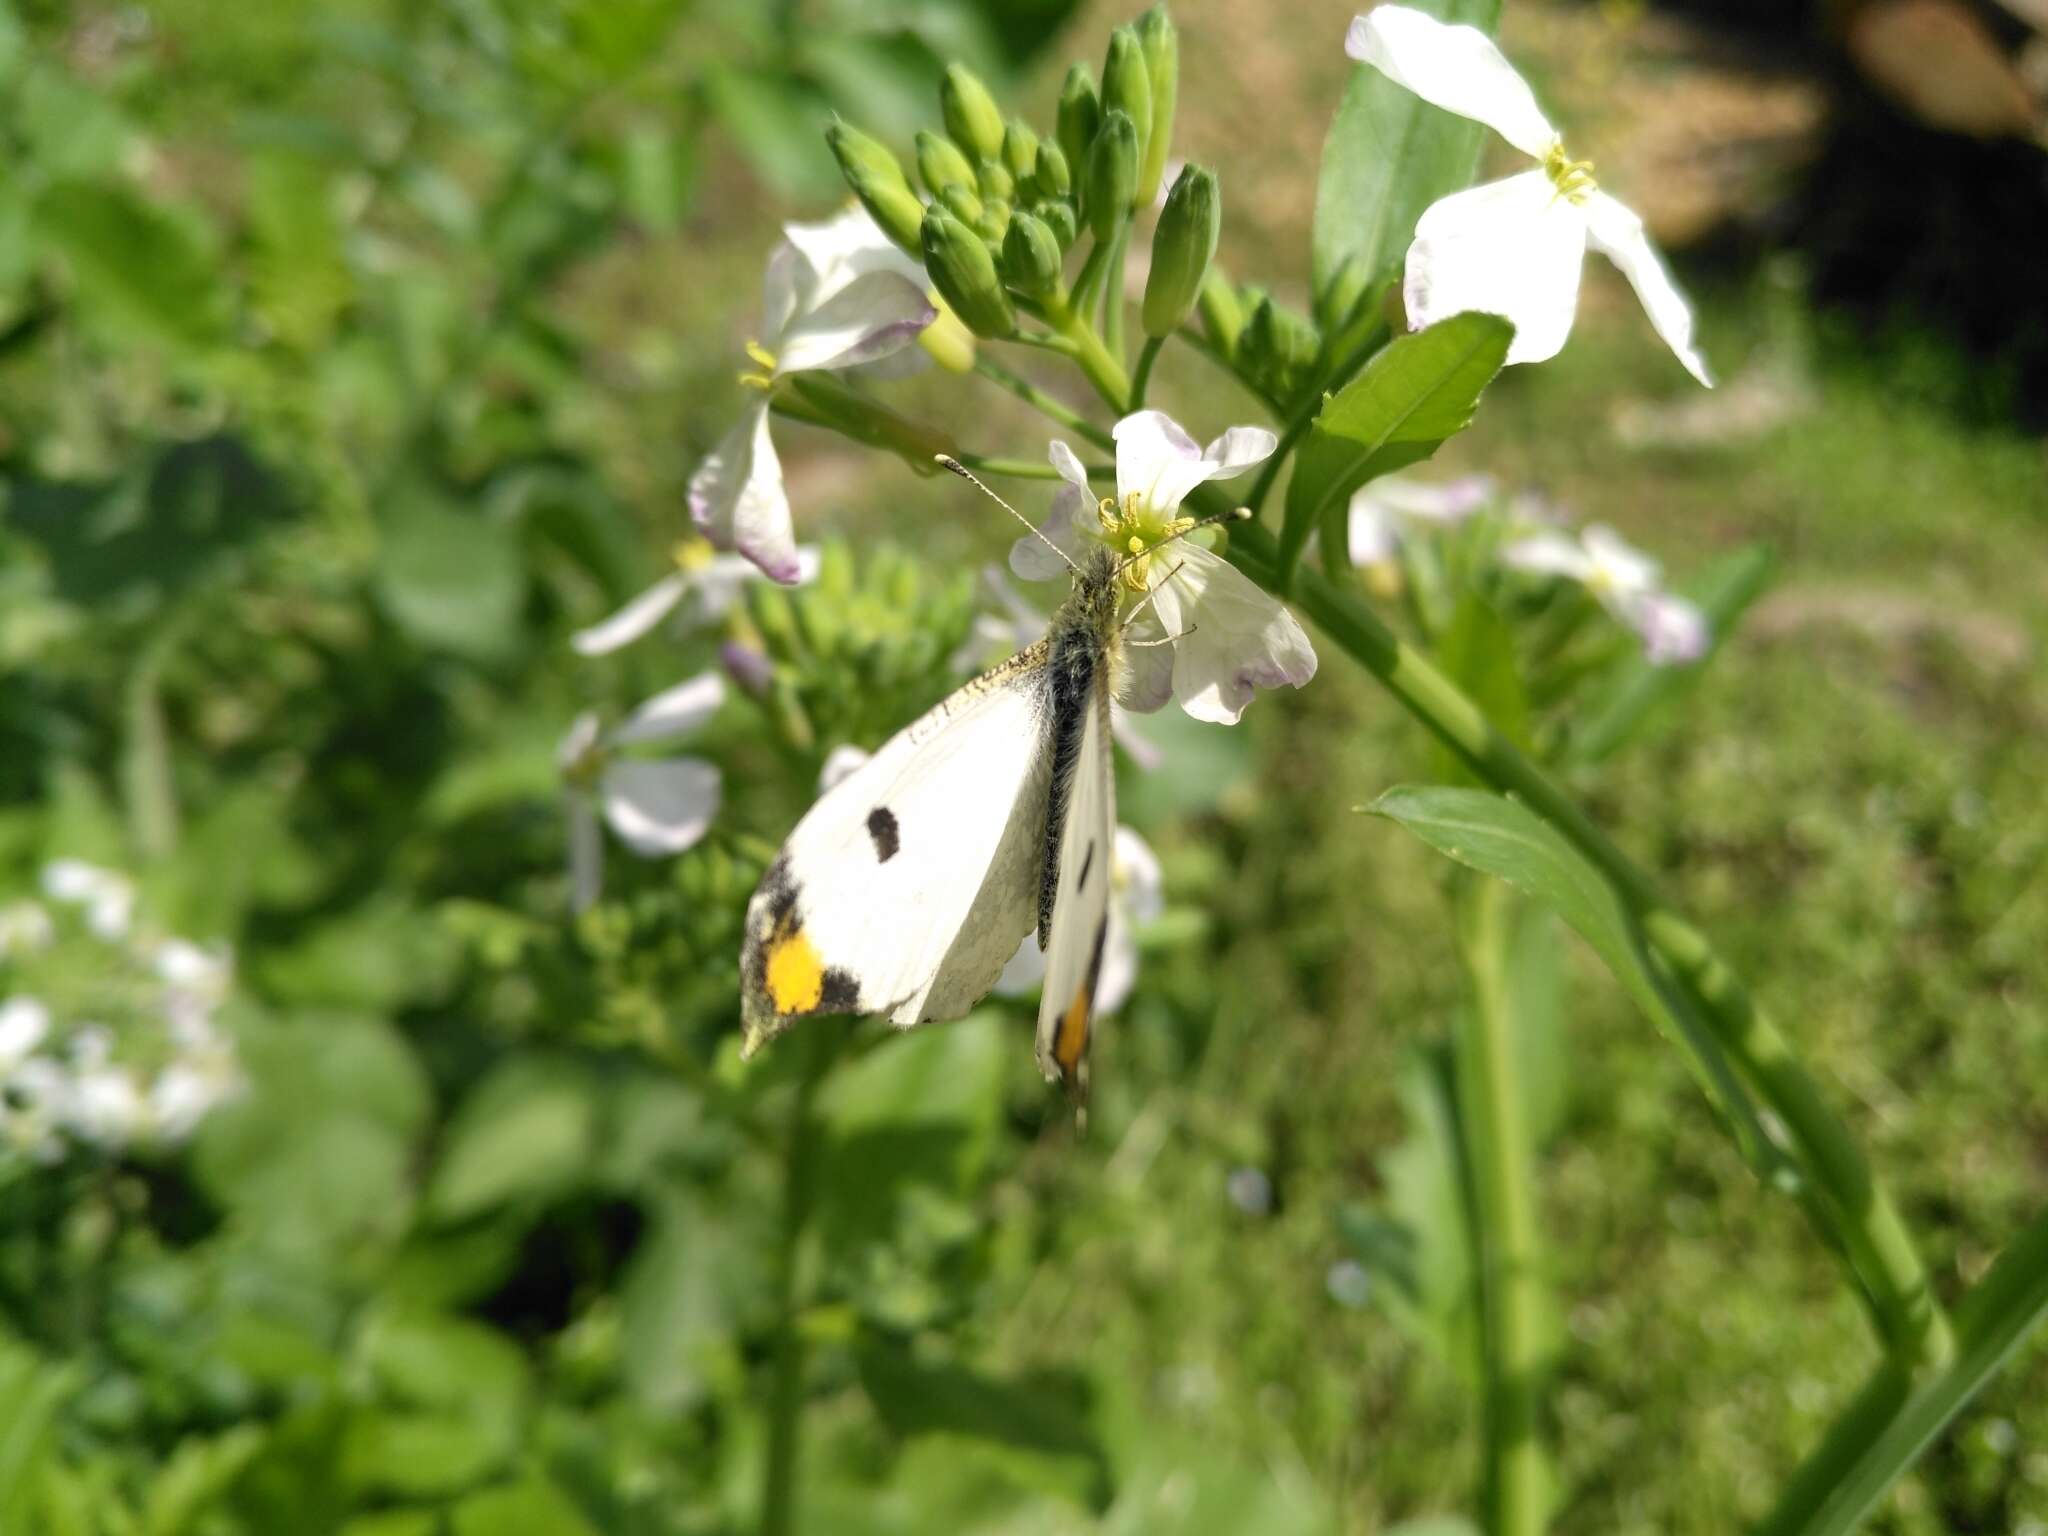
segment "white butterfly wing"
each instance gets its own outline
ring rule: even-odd
[[[1115,820],[1115,797],[1107,691],[1099,685],[1088,702],[1057,851],[1058,865],[1048,932],[1045,936],[1045,973],[1037,1030],[1037,1062],[1048,1080],[1058,1079],[1075,1102],[1086,1103],[1087,1057],[1107,926]]]
[[[1044,648],[1042,641],[964,687],[885,743],[869,761],[821,797],[793,831],[748,906],[742,956],[743,1009],[748,1052],[804,1016],[820,1013],[884,1014],[900,1026],[961,1016],[986,994],[1036,918],[1048,796]]]

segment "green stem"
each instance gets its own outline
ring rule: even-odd
[[[1120,415],[1124,413],[1130,390],[1129,380],[1118,357],[1106,349],[1102,339],[1084,318],[1083,312],[1069,304],[1049,299],[1044,306],[1046,318],[1070,350],[1069,355],[1104,400]]]
[[[1544,1369],[1541,1323],[1544,1302],[1530,1155],[1533,1149],[1516,1083],[1507,966],[1510,909],[1508,888],[1496,879],[1461,878],[1457,898],[1460,949],[1470,989],[1469,1005],[1461,1017],[1457,1042],[1457,1081],[1468,1163],[1473,1170],[1485,1382],[1483,1528],[1493,1536],[1539,1536],[1545,1526],[1548,1476],[1539,1431]]]
[[[841,1041],[834,1024],[814,1024],[789,1045],[805,1053],[791,1111],[785,1155],[782,1221],[775,1261],[776,1314],[761,1506],[761,1536],[789,1536],[799,1528],[796,1516],[796,1488],[805,1386],[806,1347],[798,1322],[799,1260],[815,1194],[818,1133],[811,1116],[817,1092]]]
[[[1113,449],[1114,441],[1110,434],[1019,374],[985,356],[977,356],[976,371],[1034,408],[1047,417],[1104,449]]]
[[[1131,224],[1126,218],[1112,243],[1106,269],[1100,333],[1110,355],[1120,362],[1125,354],[1125,268]]]
[[[977,455],[963,452],[952,456],[962,465],[982,475],[1037,480],[1056,480],[1062,477],[1049,462],[1014,458]],[[1115,471],[1112,465],[1086,465],[1085,469],[1091,480],[1114,481]]]
[[[1175,334],[1184,343],[1213,364],[1249,393],[1277,419],[1286,419],[1287,412],[1283,404],[1239,372],[1221,348],[1211,339],[1192,327],[1183,325]]]
[[[1157,358],[1164,344],[1165,337],[1148,337],[1139,354],[1131,388],[1131,407],[1133,411],[1143,409],[1150,377]]]
[[[1320,409],[1321,397],[1317,395],[1313,409],[1304,409],[1288,422],[1273,453],[1267,460],[1244,502],[1256,517],[1262,512],[1265,499],[1283,467],[1289,460],[1297,445],[1312,425]]]
[[[1514,796],[1543,818],[1607,876],[1641,925],[1644,936],[1709,1024],[1722,1048],[1776,1117],[1818,1199],[1806,1207],[1817,1216],[1825,1238],[1839,1246],[1858,1278],[1887,1353],[1915,1376],[1941,1368],[1954,1354],[1953,1333],[1899,1212],[1783,1036],[1703,934],[1672,908],[1649,875],[1634,864],[1540,767],[1497,730],[1475,704],[1427,660],[1397,639],[1370,609],[1312,571],[1303,571],[1292,594],[1331,639],[1373,673],[1400,703],[1496,791]],[[1233,531],[1230,555],[1256,582],[1277,591],[1277,542],[1265,527],[1249,523]]]

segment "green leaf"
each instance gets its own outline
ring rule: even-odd
[[[455,1223],[515,1200],[538,1204],[565,1192],[584,1176],[594,1146],[598,1116],[598,1090],[588,1071],[572,1059],[545,1054],[514,1056],[490,1073],[458,1106],[426,1193],[427,1214],[440,1222]]]
[[[1112,1491],[1111,1466],[1091,1427],[1085,1380],[1065,1373],[1046,1373],[1006,1381],[986,1376],[954,1363],[920,1361],[898,1348],[878,1344],[859,1352],[860,1382],[885,1423],[898,1435],[944,1435],[981,1442],[1010,1451],[1009,1465],[1024,1481],[1063,1493],[1099,1511],[1108,1504]]]
[[[0,1337],[0,1527],[10,1531],[30,1529],[45,1468],[52,1464],[58,1410],[79,1384],[71,1368],[44,1363],[29,1347]]]
[[[842,178],[820,135],[831,119],[831,105],[808,83],[782,72],[714,64],[705,71],[704,88],[707,103],[733,147],[777,197],[784,202],[815,203],[843,194]]]
[[[226,290],[215,286],[216,265],[189,223],[115,185],[73,180],[51,185],[38,199],[35,215],[37,232],[46,246],[63,260],[71,275],[81,304],[109,336],[128,346],[145,339],[179,350],[200,351],[223,339],[226,328]]]
[[[504,655],[518,640],[520,609],[526,594],[526,575],[516,532],[492,519],[461,511],[429,493],[406,496],[388,510],[376,577],[377,595],[394,622],[422,646],[485,661]]]
[[[1650,951],[1637,919],[1607,879],[1540,818],[1519,803],[1483,790],[1447,787],[1398,787],[1381,796],[1368,811],[1395,821],[1458,862],[1496,877],[1555,911],[1588,942],[1638,1007],[1681,1051],[1699,1083],[1760,1175],[1775,1178],[1783,1172],[1783,1158],[1764,1137],[1753,1105],[1719,1046]]]
[[[452,1536],[596,1536],[595,1529],[561,1490],[541,1477],[527,1477],[510,1484],[477,1491],[462,1499],[454,1508],[451,1521]]]
[[[770,1214],[715,1207],[686,1186],[654,1203],[649,1213],[650,1231],[643,1236],[620,1282],[623,1372],[633,1395],[652,1413],[674,1417],[701,1399],[721,1352],[732,1349],[734,1322],[749,1300],[768,1294],[762,1255],[768,1251]]]
[[[1481,596],[1470,591],[1461,597],[1437,646],[1438,666],[1483,710],[1489,720],[1519,747],[1528,748],[1528,699],[1518,667],[1513,629]],[[1434,744],[1438,776],[1453,783],[1475,784],[1480,782],[1461,758],[1440,742]]]
[[[1418,219],[1431,203],[1468,185],[1477,166],[1484,130],[1481,125],[1429,105],[1369,65],[1356,64],[1325,143],[1318,177],[1312,248],[1312,282],[1319,296],[1348,262],[1374,276],[1391,269],[1403,258]],[[1499,12],[1499,0],[1409,0],[1417,8],[1448,22],[1471,24],[1491,33]]]
[[[1680,590],[1702,608],[1711,629],[1710,650],[1699,662],[1685,666],[1653,665],[1636,650],[1621,658],[1589,693],[1584,722],[1574,732],[1565,751],[1565,761],[1572,766],[1590,766],[1605,760],[1659,718],[1668,718],[1673,704],[1691,691],[1742,615],[1768,586],[1774,561],[1768,548],[1752,545],[1725,556]]]
[[[1952,1312],[1959,1346],[1951,1364],[1916,1390],[1894,1366],[1882,1365],[1797,1472],[1770,1516],[1758,1528],[1759,1536],[1848,1536],[2048,1314],[2048,1215],[2042,1215],[2005,1249],[1983,1280],[1967,1294]]]
[[[1388,343],[1345,388],[1327,398],[1295,462],[1289,482],[1280,554],[1281,582],[1289,580],[1311,532],[1342,511],[1354,491],[1373,478],[1429,457],[1443,441],[1468,426],[1480,395],[1500,369],[1513,337],[1513,325],[1500,317],[1473,312],[1457,315]]]

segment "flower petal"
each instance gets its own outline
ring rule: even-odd
[[[1617,200],[1597,190],[1589,195],[1584,209],[1589,240],[1629,281],[1657,332],[1682,363],[1702,385],[1712,388],[1714,382],[1706,363],[1693,344],[1693,318],[1688,305],[1644,231],[1640,217]]]
[[[774,344],[777,376],[821,369],[847,368],[878,359],[909,345],[937,313],[923,287],[894,272],[874,271],[858,275],[836,293],[812,307],[799,310]]]
[[[1144,734],[1130,717],[1130,710],[1113,698],[1111,705],[1111,730],[1113,741],[1122,748],[1133,766],[1144,772],[1155,772],[1166,760],[1163,751]],[[1169,657],[1162,669],[1165,687],[1159,701],[1162,705],[1171,691],[1171,665]]]
[[[737,550],[773,580],[792,586],[803,574],[793,537],[791,511],[769,428],[770,416],[765,398],[755,403],[698,468],[689,482],[688,499],[694,525],[721,549]]]
[[[1212,466],[1209,479],[1230,478],[1266,460],[1277,447],[1278,437],[1270,430],[1256,426],[1239,426],[1230,428],[1203,448],[1203,456]]]
[[[1593,575],[1593,561],[1578,541],[1563,533],[1546,531],[1508,544],[1500,552],[1501,562],[1517,569],[1585,582]]]
[[[922,285],[926,277],[922,268],[888,238],[861,204],[850,203],[831,218],[813,223],[784,224],[785,241],[806,263],[812,280],[811,303],[830,299],[856,277],[873,272],[890,272]]]
[[[1134,987],[1139,965],[1138,949],[1128,918],[1113,901],[1106,922],[1094,1003],[1097,1016],[1113,1014],[1127,1001]]]
[[[560,772],[569,772],[596,746],[601,734],[601,722],[595,711],[584,711],[575,718],[557,749],[557,765]]]
[[[1660,585],[1661,567],[1656,560],[1631,546],[1618,534],[1604,525],[1594,524],[1584,529],[1580,537],[1581,544],[1590,561],[1596,581],[1606,589],[1619,593],[1654,592]]]
[[[1132,714],[1150,714],[1161,708],[1173,697],[1174,647],[1165,642],[1165,631],[1154,605],[1127,625],[1121,650],[1117,693],[1113,702]]]
[[[851,775],[870,759],[871,753],[855,745],[843,743],[832,748],[821,767],[818,780],[818,791],[821,795]]]
[[[814,285],[813,275],[801,252],[786,239],[772,250],[764,268],[761,328],[761,338],[777,338],[789,323],[804,292]]]
[[[1176,554],[1171,576],[1156,585],[1154,606],[1167,633],[1174,635],[1173,692],[1185,711],[1196,718],[1224,724],[1235,723],[1258,687],[1301,686],[1314,676],[1317,660],[1307,636],[1288,610],[1218,555],[1184,544]]]
[[[1141,924],[1154,922],[1164,911],[1163,874],[1156,855],[1142,836],[1129,827],[1119,825],[1115,834],[1112,863],[1113,881],[1122,903],[1134,923]]]
[[[1026,934],[1019,946],[998,977],[992,989],[995,993],[1005,996],[1018,996],[1026,994],[1042,985],[1045,973],[1045,957],[1039,946],[1036,932]]]
[[[1525,153],[1541,160],[1559,137],[1523,79],[1486,34],[1468,25],[1448,25],[1419,11],[1396,5],[1381,5],[1352,21],[1345,44],[1349,57],[1372,65],[1391,79],[1436,106],[1489,127]]]
[[[571,646],[579,655],[592,656],[610,653],[640,638],[652,630],[682,599],[690,589],[690,577],[683,572],[675,571],[632,599],[616,613],[594,625],[576,632],[571,637]]]
[[[722,705],[726,696],[724,678],[718,673],[707,670],[648,699],[608,734],[610,744],[620,746],[669,739],[694,731],[708,721]]]
[[[1399,522],[1392,509],[1371,493],[1374,487],[1368,486],[1353,494],[1348,507],[1348,559],[1354,567],[1373,566],[1391,560],[1398,549],[1400,535]]]
[[[1165,514],[1174,510],[1191,490],[1211,477],[1215,467],[1205,459],[1198,443],[1176,422],[1162,411],[1146,410],[1122,418],[1111,431],[1116,444],[1118,501],[1137,494],[1143,504]]]
[[[1055,439],[1050,442],[1048,452],[1049,461],[1063,480],[1069,484],[1079,488],[1084,494],[1092,494],[1086,469],[1069,445],[1063,441]]]
[[[1015,541],[1009,555],[1009,570],[1021,580],[1042,581],[1064,574],[1070,569],[1080,548],[1082,539],[1080,520],[1093,506],[1087,492],[1072,485],[1063,485],[1054,497],[1052,507],[1036,534],[1025,534]]]
[[[658,761],[633,760],[617,762],[606,768],[599,787],[605,820],[632,851],[645,858],[683,852],[701,839],[720,803],[720,773],[714,765],[696,759],[682,758]]]
[[[571,887],[571,905],[574,912],[580,913],[588,910],[600,898],[602,885],[603,843],[596,807],[589,795],[579,792],[571,795],[569,805],[568,865]]]
[[[1439,483],[1390,474],[1372,481],[1359,492],[1375,504],[1400,517],[1445,524],[1463,521],[1498,494],[1498,484],[1491,475],[1474,474]]]
[[[1657,666],[1693,663],[1704,655],[1710,642],[1710,625],[1702,609],[1685,599],[1669,593],[1653,592],[1637,596],[1626,604],[1625,622],[1641,637],[1647,661]]]
[[[1405,260],[1404,300],[1411,328],[1420,329],[1457,313],[1477,311],[1503,316],[1516,325],[1507,363],[1539,362],[1555,356],[1569,335],[1575,312],[1586,238],[1585,218],[1577,206],[1560,195],[1541,171],[1534,171],[1444,197],[1423,213]]]

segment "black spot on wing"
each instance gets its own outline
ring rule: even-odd
[[[1077,893],[1085,890],[1092,867],[1093,856],[1096,850],[1096,842],[1091,838],[1085,850],[1081,867],[1077,877],[1075,889]]]
[[[858,979],[850,972],[840,967],[829,967],[824,971],[820,1000],[815,1013],[849,1013],[859,1011],[860,989]]]
[[[866,826],[874,845],[878,862],[887,863],[899,850],[900,842],[898,823],[893,813],[887,807],[877,806],[868,814]]]

